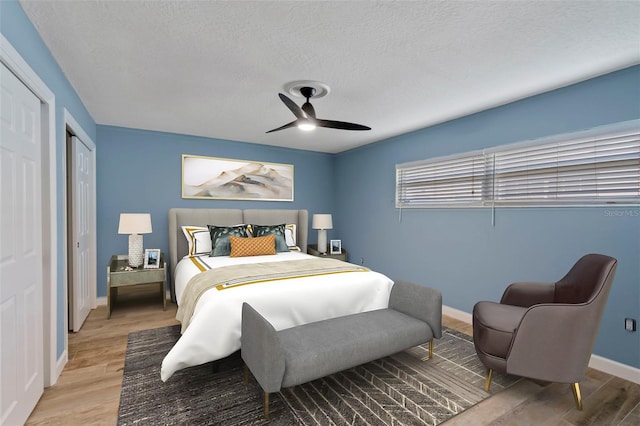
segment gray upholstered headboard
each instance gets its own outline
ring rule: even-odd
[[[243,223],[260,225],[287,224],[296,224],[297,237],[296,242],[303,252],[307,252],[308,230],[308,210],[250,209],[245,210],[235,209],[176,208],[171,208],[169,212],[168,222],[169,226],[169,262],[171,277],[172,300],[173,296],[173,287],[175,266],[188,252],[188,244],[181,227],[185,225],[202,226],[212,225],[223,226],[231,226]]]

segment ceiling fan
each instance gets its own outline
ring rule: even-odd
[[[306,102],[300,108],[295,102],[285,95],[281,93],[278,94],[282,101],[296,117],[296,120],[277,128],[267,131],[269,133],[281,130],[296,126],[302,130],[312,130],[317,127],[331,128],[345,130],[356,130],[358,131],[371,130],[370,127],[358,124],[340,121],[320,119],[316,117],[315,109],[309,101],[316,93],[316,89],[312,87],[301,87],[299,90],[301,95],[306,98]]]

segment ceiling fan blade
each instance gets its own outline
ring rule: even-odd
[[[279,92],[279,96],[282,101],[297,118],[306,118],[305,114],[299,106],[293,101],[285,95]]]
[[[269,133],[286,129],[297,125],[297,120],[294,121],[289,123],[282,126],[278,128],[273,129],[266,132],[267,133]]]
[[[305,114],[310,118],[316,119],[316,116],[315,110],[311,103],[307,101],[302,105],[302,109]]]
[[[316,119],[316,125],[320,127],[331,128],[345,130],[353,130],[362,131],[371,130],[370,127],[358,124],[339,121],[331,120]]]

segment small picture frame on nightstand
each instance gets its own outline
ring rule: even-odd
[[[341,240],[330,240],[330,254],[342,254]]]
[[[144,268],[147,268],[151,269],[155,268],[159,268],[160,259],[160,255],[161,249],[145,249],[144,264]]]

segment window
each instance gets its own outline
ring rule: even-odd
[[[396,207],[466,207],[489,206],[640,204],[640,119],[629,122],[583,132],[547,138],[538,141],[508,145],[481,152],[475,152],[417,162],[396,165]]]
[[[445,206],[458,205],[481,205],[483,198],[483,177],[485,173],[486,156],[481,153],[463,155],[428,161],[402,164],[396,168],[396,207],[403,207]]]

